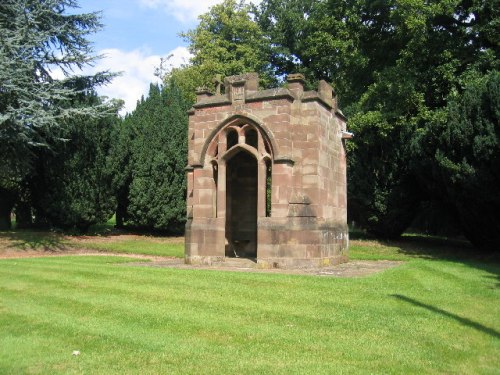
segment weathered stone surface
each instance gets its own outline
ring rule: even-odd
[[[187,174],[188,180],[187,198],[188,220],[186,226],[186,262],[193,264],[215,264],[229,257],[247,257],[255,259],[259,267],[274,268],[329,266],[347,261],[348,237],[346,218],[346,165],[342,131],[346,131],[346,119],[336,107],[336,98],[331,86],[322,80],[317,91],[304,91],[304,77],[299,74],[288,76],[286,88],[258,91],[258,76],[253,73],[224,78],[225,94],[220,94],[220,85],[212,96],[207,90],[199,91],[197,102],[190,111],[188,138],[189,146]]]

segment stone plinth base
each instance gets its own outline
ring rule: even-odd
[[[184,259],[186,264],[201,266],[213,266],[217,267],[232,266],[239,266],[239,263],[244,264],[247,268],[268,269],[316,269],[324,267],[329,267],[348,262],[348,256],[341,256],[326,258],[305,259],[287,258],[275,258],[257,259],[256,262],[248,259],[242,258],[223,257],[215,256],[188,256]]]
[[[285,218],[259,218],[257,232],[257,254],[255,267],[268,269],[277,268],[287,269],[298,268],[316,268],[333,266],[348,261],[348,232],[347,227],[333,222],[307,217],[289,217]],[[186,234],[186,252],[185,263],[195,265],[223,265],[232,259],[238,259],[228,255],[227,244],[224,238],[224,221],[220,219],[197,220],[188,222]],[[197,230],[193,236],[193,229]]]
[[[257,259],[257,268],[268,269],[276,268],[283,269],[304,269],[311,268],[313,269],[325,267],[329,267],[343,263],[348,262],[348,256],[341,256],[326,258],[303,259],[291,258],[277,258]]]
[[[313,267],[328,266],[346,262],[348,258],[348,230],[346,225],[342,225],[335,222],[309,217],[288,217],[286,218],[260,218],[258,225],[258,234],[259,246],[257,254],[257,261],[272,264],[276,263],[280,268]]]
[[[204,265],[208,266],[215,265],[219,265],[224,262],[225,258],[226,257],[216,256],[186,256],[185,258],[185,262],[186,264],[197,265]]]

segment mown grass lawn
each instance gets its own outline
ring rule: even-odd
[[[122,240],[101,242],[97,241],[89,241],[84,244],[86,248],[112,253],[131,254],[137,254],[170,257],[178,257],[180,258],[184,256],[184,242],[168,243],[160,241],[156,241],[153,239],[148,239],[147,237],[143,239],[126,239]],[[74,246],[82,246],[82,244],[74,244]]]
[[[366,258],[366,251],[357,249],[366,245],[379,253],[377,260],[386,257],[396,256],[408,261],[400,266],[368,277],[344,279],[329,277],[132,267],[126,263],[133,260],[122,257],[72,256],[0,260],[0,373],[118,373],[179,373],[270,373],[293,374],[372,373],[497,373],[500,365],[500,265],[490,262],[434,256],[421,257],[398,247],[359,241],[353,243],[353,257]],[[80,356],[72,356],[73,350],[80,350]]]
[[[123,254],[136,254],[169,257],[184,257],[184,244],[183,239],[179,237],[175,238],[142,235],[101,233],[87,236],[66,235],[61,233],[44,231],[28,230],[19,230],[17,231],[0,231],[0,259],[3,253],[7,251],[11,254],[18,252],[21,255],[27,252],[31,254],[49,255],[60,254],[72,250],[96,250],[101,252],[105,252]]]

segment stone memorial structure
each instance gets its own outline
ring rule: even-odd
[[[193,264],[212,264],[225,261],[229,257],[241,257],[254,259],[260,268],[320,267],[347,261],[348,237],[346,210],[346,161],[344,139],[353,135],[346,131],[346,119],[338,109],[336,99],[331,86],[324,81],[319,82],[318,91],[304,91],[304,77],[299,74],[288,75],[286,88],[259,90],[257,73],[225,77],[224,82],[225,93],[221,93],[219,76],[215,96],[205,89],[198,90],[196,103],[189,112],[187,186],[186,262]]]

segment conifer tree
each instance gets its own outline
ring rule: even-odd
[[[98,116],[107,110],[108,106],[97,103],[90,103],[86,106],[73,107],[64,104],[73,100],[79,95],[92,89],[96,86],[108,82],[113,74],[101,73],[91,76],[75,76],[79,69],[93,62],[97,58],[87,37],[101,28],[98,13],[80,14],[68,14],[71,9],[76,8],[78,4],[76,0],[5,0],[0,2],[0,142],[2,146],[0,150],[0,227],[10,227],[10,211],[19,195],[23,179],[31,173],[36,160],[37,150],[41,148],[50,148],[51,144],[63,137],[66,120],[76,116]],[[56,79],[56,73],[64,75],[65,79]]]
[[[498,214],[500,207],[500,197],[498,193],[500,182],[500,73],[495,70],[483,75],[476,72],[468,77],[464,91],[453,96],[447,106],[434,119],[431,125],[418,134],[415,140],[415,164],[419,170],[419,174],[431,191],[435,198],[447,206],[459,223],[463,233],[477,247],[487,251],[498,251],[498,243],[500,239],[500,220]]]
[[[115,140],[112,159],[115,170],[114,187],[118,202],[119,218],[126,225],[148,229],[175,232],[182,231],[185,220],[185,168],[187,161],[187,111],[191,104],[185,100],[179,87],[173,83],[163,88],[151,83],[148,96],[139,101],[135,110],[125,119]]]
[[[84,233],[91,225],[109,220],[115,210],[115,200],[112,189],[112,171],[108,165],[111,142],[111,135],[120,120],[117,113],[120,107],[118,102],[113,113],[105,117],[95,118],[88,116],[75,116],[64,125],[68,141],[58,143],[52,146],[51,150],[39,149],[36,167],[30,180],[31,204],[35,218],[40,223],[45,223],[50,226],[66,229],[75,228]],[[94,95],[86,97],[85,102],[101,100]]]
[[[127,114],[124,119],[117,124],[113,131],[109,163],[109,167],[112,172],[112,183],[113,191],[116,201],[116,227],[123,228],[128,219],[129,194],[130,186],[132,179],[132,170],[133,166],[132,159],[132,152],[133,142],[135,138],[136,131],[135,124],[136,123],[134,114],[144,100],[142,97],[137,103],[135,111],[131,114]]]

